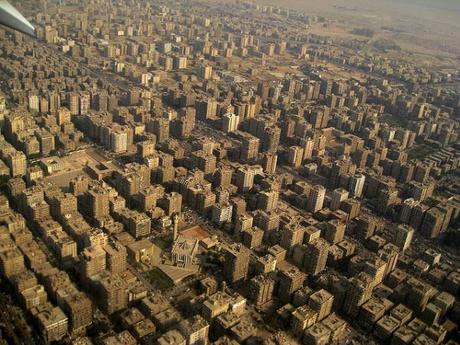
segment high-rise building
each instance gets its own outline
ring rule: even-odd
[[[310,308],[318,313],[318,321],[321,321],[331,314],[333,305],[334,297],[331,293],[324,289],[320,289],[320,290],[315,292],[308,297],[308,303],[307,303]]]
[[[106,254],[106,269],[113,274],[118,274],[122,273],[126,270],[127,266],[127,251],[125,247],[117,241],[113,240],[103,247]]]
[[[72,122],[71,121],[71,113],[68,109],[64,107],[60,107],[57,112],[56,118],[57,116],[57,121],[58,125],[61,125]]]
[[[52,216],[56,219],[63,219],[65,215],[73,214],[73,213],[77,212],[77,199],[74,194],[66,193],[51,198],[48,202],[51,207],[51,212]]]
[[[84,206],[88,215],[96,219],[102,219],[108,216],[110,211],[109,207],[109,203],[110,191],[102,186],[94,185],[85,193],[86,197]]]
[[[346,314],[352,316],[357,316],[359,311],[359,307],[369,300],[371,296],[373,288],[373,279],[367,273],[361,272],[356,276],[352,278],[348,281],[348,286],[346,292],[346,297],[344,301],[343,309]]]
[[[79,97],[79,114],[81,115],[87,115],[90,109],[90,94],[86,92],[83,92]]]
[[[361,197],[363,192],[365,180],[366,179],[365,175],[361,174],[358,173],[350,178],[349,187],[349,191],[351,195],[351,196],[359,198]]]
[[[332,219],[325,224],[324,235],[323,237],[330,243],[332,244],[336,244],[342,241],[344,238],[345,233],[346,225],[345,223],[337,219]]]
[[[252,189],[254,182],[255,172],[253,168],[249,166],[242,166],[236,171],[235,178],[235,183],[238,188],[239,192],[246,192]]]
[[[269,95],[270,84],[266,81],[262,81],[258,83],[257,90],[257,94],[262,98],[260,99],[264,100],[268,99]]]
[[[432,194],[435,186],[434,183],[427,183],[423,184],[415,181],[413,181],[409,183],[411,196],[414,200],[422,202],[426,199],[430,197],[431,197]]]
[[[206,65],[201,65],[199,69],[199,77],[205,80],[208,80],[212,78],[213,69],[212,66]]]
[[[378,256],[375,256],[365,261],[363,271],[369,275],[372,279],[372,286],[374,287],[381,283],[385,277],[385,275],[387,272],[387,267],[388,263],[382,258]]]
[[[0,273],[6,277],[9,278],[14,275],[22,272],[26,270],[24,263],[24,257],[20,250],[15,247],[5,250],[0,253]]]
[[[233,207],[231,203],[225,202],[226,203],[217,204],[213,205],[212,210],[212,219],[215,224],[220,225],[231,222],[232,218]]]
[[[107,92],[101,92],[94,96],[94,104],[93,108],[98,111],[103,112],[104,112],[108,110],[108,107],[109,97]]]
[[[348,198],[349,192],[346,190],[342,188],[337,188],[332,192],[332,196],[331,203],[329,208],[333,211],[337,210],[340,208],[340,204]]]
[[[82,277],[86,280],[104,271],[106,267],[106,253],[101,247],[91,246],[93,247],[88,247],[83,250],[80,255],[80,259],[81,271]]]
[[[165,141],[169,138],[170,126],[170,122],[168,119],[162,118],[155,118],[148,127],[155,135],[158,143],[164,142]]]
[[[137,239],[144,237],[149,235],[151,231],[151,218],[144,213],[139,212],[134,210],[126,209],[127,210],[120,215],[121,219],[127,228],[128,232]]]
[[[56,291],[58,303],[69,318],[69,325],[71,330],[75,335],[81,332],[92,323],[93,317],[93,305],[90,299],[83,293],[76,290],[67,291],[66,289]]]
[[[243,213],[243,214],[238,215],[235,222],[235,226],[234,230],[235,236],[238,239],[241,232],[251,228],[253,225],[253,216],[247,213]]]
[[[242,161],[248,162],[253,161],[258,158],[259,151],[260,141],[258,138],[251,135],[247,133],[243,134],[245,135],[240,135],[241,140],[241,144],[240,149],[241,153],[240,157]],[[239,132],[242,133],[244,132]]]
[[[297,224],[291,224],[282,228],[281,232],[281,236],[280,245],[284,248],[291,254],[294,247],[302,244],[305,232],[305,229]]]
[[[216,202],[216,194],[212,192],[208,191],[210,192],[201,192],[197,195],[197,199],[196,206],[197,212],[205,216],[209,216],[210,213],[212,209],[212,207]]]
[[[279,196],[279,192],[276,190],[273,190],[269,191],[264,191],[258,194],[257,201],[257,208],[262,210],[268,212],[275,210],[277,207]]]
[[[234,132],[238,129],[239,121],[239,116],[233,113],[227,113],[222,116],[222,130],[226,133]]]
[[[403,223],[407,224],[409,223],[413,208],[418,204],[418,202],[412,198],[407,198],[409,199],[404,200],[402,204],[400,216],[400,221]]]
[[[303,160],[311,160],[313,156],[314,142],[314,140],[309,138],[302,140],[303,154]]]
[[[137,152],[140,157],[143,158],[153,155],[155,152],[155,146],[156,142],[153,140],[147,140],[137,143]]]
[[[278,157],[276,153],[271,152],[267,152],[263,154],[262,162],[262,166],[265,173],[272,174],[276,173],[277,161]]]
[[[250,280],[248,290],[249,295],[249,299],[252,300],[255,305],[259,306],[264,304],[272,300],[273,296],[275,283],[274,280],[267,276],[260,274]]]
[[[405,225],[401,224],[396,227],[394,235],[392,242],[403,252],[409,248],[413,238],[415,232],[413,228],[408,225]]]
[[[179,70],[188,68],[187,67],[188,62],[186,56],[175,56],[173,59],[173,68]]]
[[[283,303],[289,303],[294,292],[302,287],[306,277],[306,275],[298,269],[295,266],[287,270],[281,270],[280,274],[280,278],[278,292],[279,297]]]
[[[160,62],[165,72],[166,71],[170,71],[172,70],[174,65],[174,61],[172,57],[168,56],[163,56],[165,57],[161,57]]]
[[[48,303],[48,307],[44,310],[38,313],[36,316],[38,327],[43,335],[43,337],[47,343],[57,342],[63,339],[66,335],[68,331],[68,319],[60,307],[53,307]]]
[[[201,315],[196,315],[184,320],[179,323],[179,328],[181,332],[186,338],[187,344],[192,345],[207,345],[209,342],[208,336],[209,334],[209,324]]]
[[[304,260],[304,266],[306,272],[312,275],[316,275],[324,270],[326,266],[329,249],[329,244],[323,238],[318,238],[306,244],[307,249],[305,253]]]
[[[232,179],[233,170],[231,168],[224,166],[220,166],[217,170],[214,175],[213,185],[216,187],[227,187],[231,185]]]
[[[422,204],[417,203],[412,209],[409,224],[412,227],[416,230],[419,230],[423,222],[424,217],[429,208],[429,206]]]
[[[139,88],[130,88],[128,91],[128,96],[127,94],[128,101],[128,105],[134,106],[139,104],[140,99],[140,95],[141,91]]]
[[[108,275],[104,275],[97,283],[97,289],[98,301],[100,306],[103,311],[109,314],[112,314],[118,311],[127,307],[128,303],[128,298],[127,283],[120,275],[116,274],[112,274]]]
[[[355,219],[356,225],[357,223],[356,230],[357,234],[360,239],[367,239],[374,235],[375,232],[377,228],[377,219],[374,217],[365,215],[361,215]]]
[[[241,232],[241,242],[247,247],[251,249],[258,247],[260,247],[262,243],[264,235],[264,231],[261,229],[257,227],[252,227],[248,229]]]
[[[326,188],[320,185],[316,185],[311,188],[307,203],[307,210],[310,212],[315,213],[322,209],[326,192]]]
[[[208,175],[214,173],[216,169],[217,163],[217,159],[214,155],[210,154],[206,154],[204,151],[200,150],[192,153],[192,160],[197,168],[204,172],[204,174]]]
[[[298,337],[302,337],[304,333],[307,329],[311,329],[317,321],[318,314],[307,305],[302,305],[297,308],[292,312],[291,319],[291,328],[294,335]]]
[[[6,157],[6,162],[9,168],[10,168],[10,172],[12,177],[17,177],[26,175],[27,171],[27,159],[25,154],[19,151],[14,151],[16,152],[9,153]]]
[[[302,164],[303,158],[303,148],[299,146],[291,146],[288,151],[288,164],[295,168],[299,168]]]
[[[49,109],[50,113],[53,113],[58,110],[59,106],[60,108],[61,101],[59,93],[55,92],[52,92],[48,94],[48,99]]]
[[[234,244],[227,246],[224,250],[225,259],[224,266],[224,279],[230,283],[234,283],[246,279],[247,277],[249,265],[249,250],[244,246],[240,244]]]
[[[444,214],[438,207],[433,207],[427,210],[423,218],[423,221],[421,225],[421,232],[424,236],[432,238],[438,237],[442,229],[444,218]]]
[[[407,306],[413,310],[418,313],[422,312],[427,306],[429,302],[434,296],[436,293],[436,289],[432,286],[426,282],[415,277],[412,277],[407,280],[406,284],[408,288],[407,296],[406,300]]]
[[[279,127],[275,126],[271,126],[271,127],[266,128],[264,132],[261,136],[261,151],[266,152],[264,151],[275,153],[278,149],[279,144],[281,135],[281,130]]]
[[[430,165],[423,163],[416,165],[414,177],[415,181],[422,183],[423,183],[428,179],[431,169]]]
[[[80,97],[78,93],[72,93],[68,95],[69,110],[70,108],[71,115],[79,115],[80,107]]]
[[[120,153],[125,152],[128,150],[130,142],[129,128],[125,126],[115,126],[110,132],[110,145],[109,149],[115,153]]]
[[[378,192],[378,196],[377,203],[379,206],[376,211],[377,214],[384,215],[394,204],[398,203],[398,190],[394,188],[390,188],[388,189],[380,189]]]
[[[172,134],[180,138],[184,138],[190,136],[195,126],[196,118],[196,111],[194,107],[190,106],[186,108],[179,111],[179,118],[172,122],[173,126],[172,127]]]
[[[212,98],[210,98],[206,100],[201,100],[196,102],[196,113],[197,117],[201,120],[214,119],[216,118],[218,104],[216,100]]]
[[[87,191],[88,191],[90,179],[86,176],[84,175],[80,175],[71,180],[69,184],[70,190],[73,195],[78,196],[83,194]]]
[[[37,138],[40,144],[40,153],[45,156],[49,155],[51,151],[55,150],[54,136],[48,131],[43,129],[39,131],[35,131],[35,135]]]
[[[364,169],[366,166],[367,160],[369,155],[371,151],[367,149],[361,148],[352,153],[352,157],[351,155],[354,164],[356,164],[357,168],[360,169]]]
[[[174,192],[170,192],[172,193],[167,194],[161,199],[159,200],[159,204],[161,208],[163,208],[168,216],[170,216],[174,214],[175,213],[179,213],[181,212],[182,204],[182,196],[180,193]]]

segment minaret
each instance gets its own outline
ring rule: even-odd
[[[173,231],[173,240],[175,241],[177,239],[178,235],[179,217],[180,218],[178,213],[176,213],[173,217],[173,224],[174,228]]]

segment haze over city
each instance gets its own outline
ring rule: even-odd
[[[325,15],[344,23],[372,28],[379,33],[383,32],[393,39],[408,44],[414,40],[420,45],[429,50],[439,49],[460,55],[460,3],[455,0],[442,0],[438,1],[420,0],[353,0],[349,1],[329,0],[322,1],[302,0],[286,0],[278,1],[262,0],[266,4],[279,5]]]

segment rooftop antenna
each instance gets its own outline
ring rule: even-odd
[[[17,10],[6,0],[0,0],[0,24],[35,38],[35,29],[33,25],[27,21],[21,13]]]

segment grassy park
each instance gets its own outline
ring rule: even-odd
[[[169,289],[173,287],[173,283],[171,281],[159,268],[155,267],[150,271],[146,273],[146,277],[152,285],[160,290],[164,291]]]

